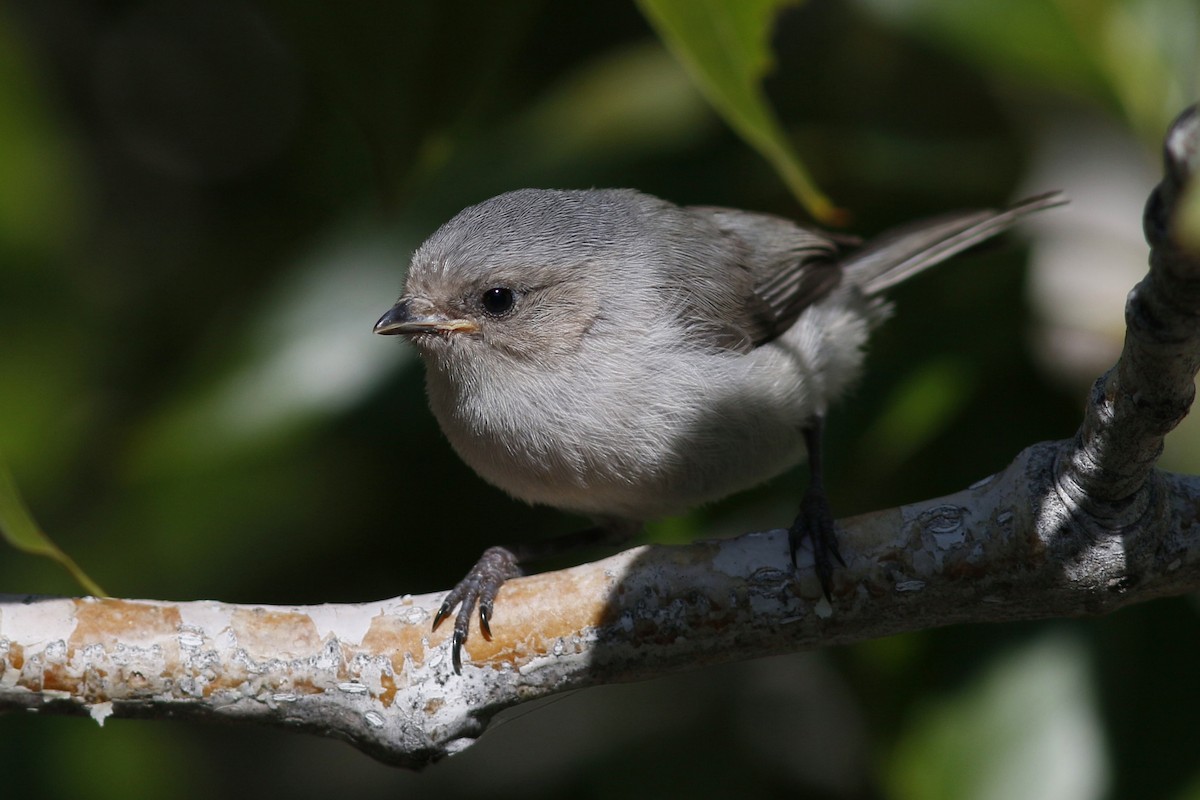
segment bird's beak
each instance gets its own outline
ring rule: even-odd
[[[373,330],[375,334],[390,335],[407,335],[423,333],[449,333],[460,332],[469,333],[478,331],[478,325],[470,320],[449,318],[442,314],[434,312],[432,308],[424,309],[414,308],[415,304],[409,299],[401,299],[376,322]]]

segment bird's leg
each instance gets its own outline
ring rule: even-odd
[[[802,540],[807,537],[812,545],[815,571],[825,597],[831,601],[831,592],[833,568],[831,557],[844,567],[845,563],[838,550],[836,526],[830,508],[823,481],[821,450],[821,439],[823,427],[823,417],[819,415],[813,417],[803,431],[804,439],[807,451],[810,476],[807,488],[802,498],[800,511],[789,529],[789,545],[792,564],[796,566],[796,554]]]
[[[461,674],[461,649],[467,639],[471,619],[476,605],[479,610],[480,631],[487,640],[491,638],[490,622],[496,597],[502,585],[508,580],[525,574],[522,565],[529,561],[567,553],[583,547],[604,544],[614,546],[628,539],[640,529],[640,524],[615,521],[538,542],[509,547],[497,546],[488,548],[463,579],[449,592],[434,619],[433,626],[435,630],[451,613],[455,607],[459,607],[455,620],[452,642],[452,662],[456,674]]]

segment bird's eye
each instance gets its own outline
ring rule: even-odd
[[[500,316],[510,311],[514,305],[516,297],[513,290],[505,287],[495,287],[487,290],[482,294],[481,302],[484,310],[489,314],[495,316]]]

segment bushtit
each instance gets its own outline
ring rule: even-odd
[[[869,242],[812,229],[772,215],[712,207],[683,207],[628,189],[561,191],[525,189],[501,195],[464,210],[435,232],[413,255],[402,297],[375,325],[375,333],[408,335],[424,357],[429,405],[454,449],[482,478],[521,500],[590,515],[601,531],[635,532],[645,520],[675,514],[761,483],[809,457],[811,480],[788,538],[793,562],[802,539],[811,540],[815,570],[828,597],[837,550],[834,525],[820,480],[819,437],[825,409],[858,377],[869,332],[891,313],[881,291],[1012,226],[1023,215],[1065,202],[1057,192],[1032,198],[1007,209],[955,213],[894,229]],[[496,593],[505,580],[520,574],[518,552],[494,546],[450,593],[433,623],[435,627],[460,603],[451,650],[456,671],[475,604],[486,637]]]

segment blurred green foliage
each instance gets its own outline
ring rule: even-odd
[[[451,454],[425,406],[419,365],[399,342],[369,335],[371,324],[399,293],[408,252],[458,208],[516,186],[634,186],[680,202],[721,204],[802,216],[784,181],[721,121],[633,4],[410,0],[404,3],[18,0],[0,9],[0,445],[43,528],[114,594],[259,602],[351,601],[447,588],[488,544],[574,529],[581,521],[517,504],[482,483]],[[28,717],[0,717],[5,789],[58,797],[354,794],[359,797],[765,795],[825,797],[1196,797],[1199,700],[1191,689],[1197,609],[1189,598],[1145,604],[1101,620],[956,628],[579,693],[513,712],[469,751],[416,776],[377,765],[342,744],[269,731]],[[1048,130],[1111,130],[1153,165],[1165,123],[1198,93],[1197,8],[1192,0],[858,0],[812,0],[782,11],[770,40],[775,63],[762,88],[788,142],[865,234],[928,212],[1002,202],[1027,186]],[[1022,247],[1012,243],[939,270],[895,292],[898,312],[872,345],[865,381],[831,416],[828,457],[834,507],[846,515],[951,491],[1000,468],[1030,442],[1073,434],[1086,385],[1067,385],[1034,351]],[[670,540],[779,526],[790,519],[804,475],[802,471],[654,530]],[[72,580],[44,560],[6,549],[0,556],[4,592],[76,593]],[[1196,450],[1182,432],[1169,443],[1175,468],[1197,469]]]

